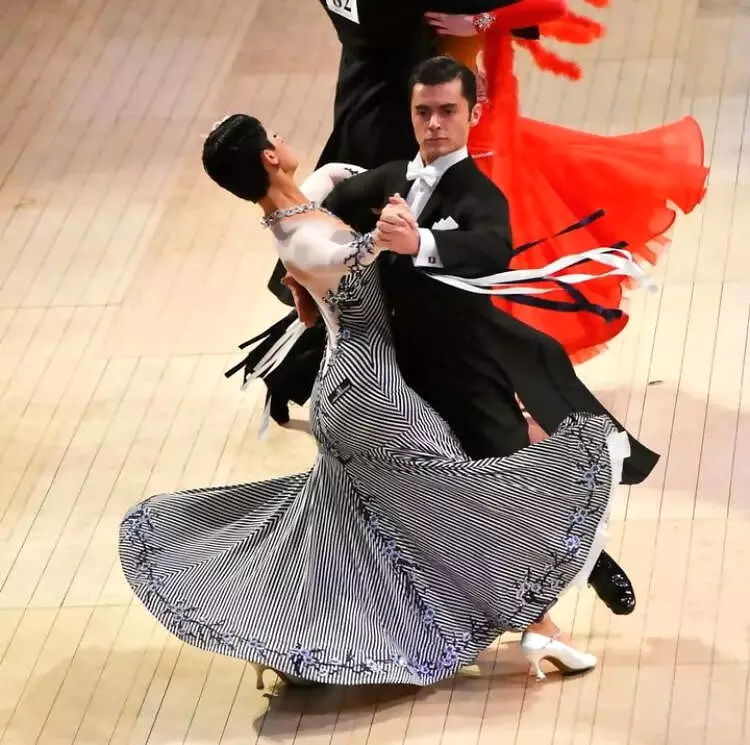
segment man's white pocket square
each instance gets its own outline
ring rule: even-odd
[[[433,224],[432,227],[433,230],[453,230],[458,229],[459,225],[458,226],[457,222],[450,216],[446,218],[442,218]]]

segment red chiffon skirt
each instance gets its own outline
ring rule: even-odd
[[[626,242],[628,248],[638,259],[654,264],[668,241],[665,235],[675,220],[675,208],[687,214],[699,204],[704,195],[708,170],[704,165],[703,135],[696,121],[690,117],[646,132],[619,136],[598,136],[520,117],[509,123],[508,119],[500,130],[489,108],[472,132],[469,148],[479,167],[503,189],[509,201],[514,244],[518,246],[544,238],[542,242],[517,254],[510,265],[515,270],[542,266],[564,255]],[[591,311],[562,312],[524,305],[497,297],[492,299],[496,306],[560,341],[575,362],[590,358],[623,329],[629,319],[624,311],[620,317],[610,321]],[[578,286],[590,303],[607,308],[622,308],[625,278],[610,275]],[[598,211],[602,215],[588,224],[558,237],[550,237]],[[571,271],[602,275],[608,268],[589,263]],[[560,288],[543,298],[570,304],[571,298]],[[501,135],[505,145],[493,147]]]

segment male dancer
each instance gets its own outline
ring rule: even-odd
[[[332,162],[350,163],[370,170],[390,161],[411,158],[417,148],[409,115],[409,77],[415,65],[437,53],[434,29],[425,22],[425,13],[429,11],[463,15],[487,12],[514,0],[319,0],[335,29],[342,48],[335,96],[333,129],[316,167]],[[279,425],[289,422],[289,400],[301,405],[308,399],[322,358],[325,342],[325,331],[320,323],[305,331],[280,366],[264,378],[268,390],[270,415]],[[262,342],[248,357],[248,366],[253,367],[275,343],[294,318],[291,314],[261,335]],[[286,272],[278,262],[267,287],[284,304],[293,305],[292,296],[282,280]],[[539,32],[535,29],[519,29],[514,33],[525,38],[534,38]]]
[[[398,363],[408,384],[443,416],[471,458],[507,455],[529,444],[528,427],[515,398],[517,394],[545,431],[553,432],[568,415],[583,411],[611,416],[577,377],[565,351],[556,341],[494,308],[486,297],[455,289],[426,275],[433,271],[468,277],[486,276],[507,269],[512,249],[507,203],[499,189],[480,172],[465,150],[470,126],[478,116],[475,76],[468,69],[448,57],[438,57],[422,63],[414,73],[411,112],[420,154],[410,162],[396,161],[341,182],[323,204],[362,233],[378,228],[377,242],[392,250],[379,259],[385,296],[392,313],[392,328]],[[630,614],[636,605],[632,586],[622,569],[605,552],[589,579],[600,598],[617,614]],[[622,482],[631,484],[643,481],[659,458],[631,436],[631,457],[626,461]],[[376,220],[375,214],[387,203],[400,205],[400,219]]]

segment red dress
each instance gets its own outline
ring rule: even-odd
[[[669,240],[664,236],[676,218],[674,207],[687,214],[703,200],[708,170],[704,165],[703,137],[697,121],[689,117],[645,132],[620,136],[600,136],[540,122],[519,115],[517,83],[513,70],[514,43],[527,47],[540,67],[575,78],[579,68],[552,55],[535,42],[514,40],[509,29],[539,23],[541,32],[569,41],[588,42],[600,35],[601,26],[568,12],[560,0],[523,0],[493,12],[494,20],[482,37],[482,50],[487,78],[488,102],[479,123],[472,131],[468,146],[479,167],[505,192],[509,202],[514,243],[518,247],[533,241],[535,245],[519,251],[511,263],[512,270],[540,267],[562,256],[625,242],[635,257],[654,264]],[[493,297],[495,306],[559,340],[576,363],[591,357],[623,329],[629,319],[624,311],[616,318],[581,309],[563,289],[544,296],[559,306],[558,311]],[[622,308],[624,278],[610,275],[578,286],[590,304],[604,308]],[[590,264],[577,266],[574,271],[601,274],[607,269]],[[588,218],[590,222],[554,238],[561,231]]]

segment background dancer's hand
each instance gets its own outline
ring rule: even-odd
[[[433,27],[438,35],[444,35],[460,37],[468,37],[477,35],[477,30],[474,24],[474,15],[458,15],[435,12],[429,12],[425,14],[425,18],[428,24]]]
[[[300,284],[289,273],[280,282],[289,289],[292,294],[294,302],[300,321],[308,328],[312,328],[317,322],[319,315],[319,310],[317,305],[307,290]]]

